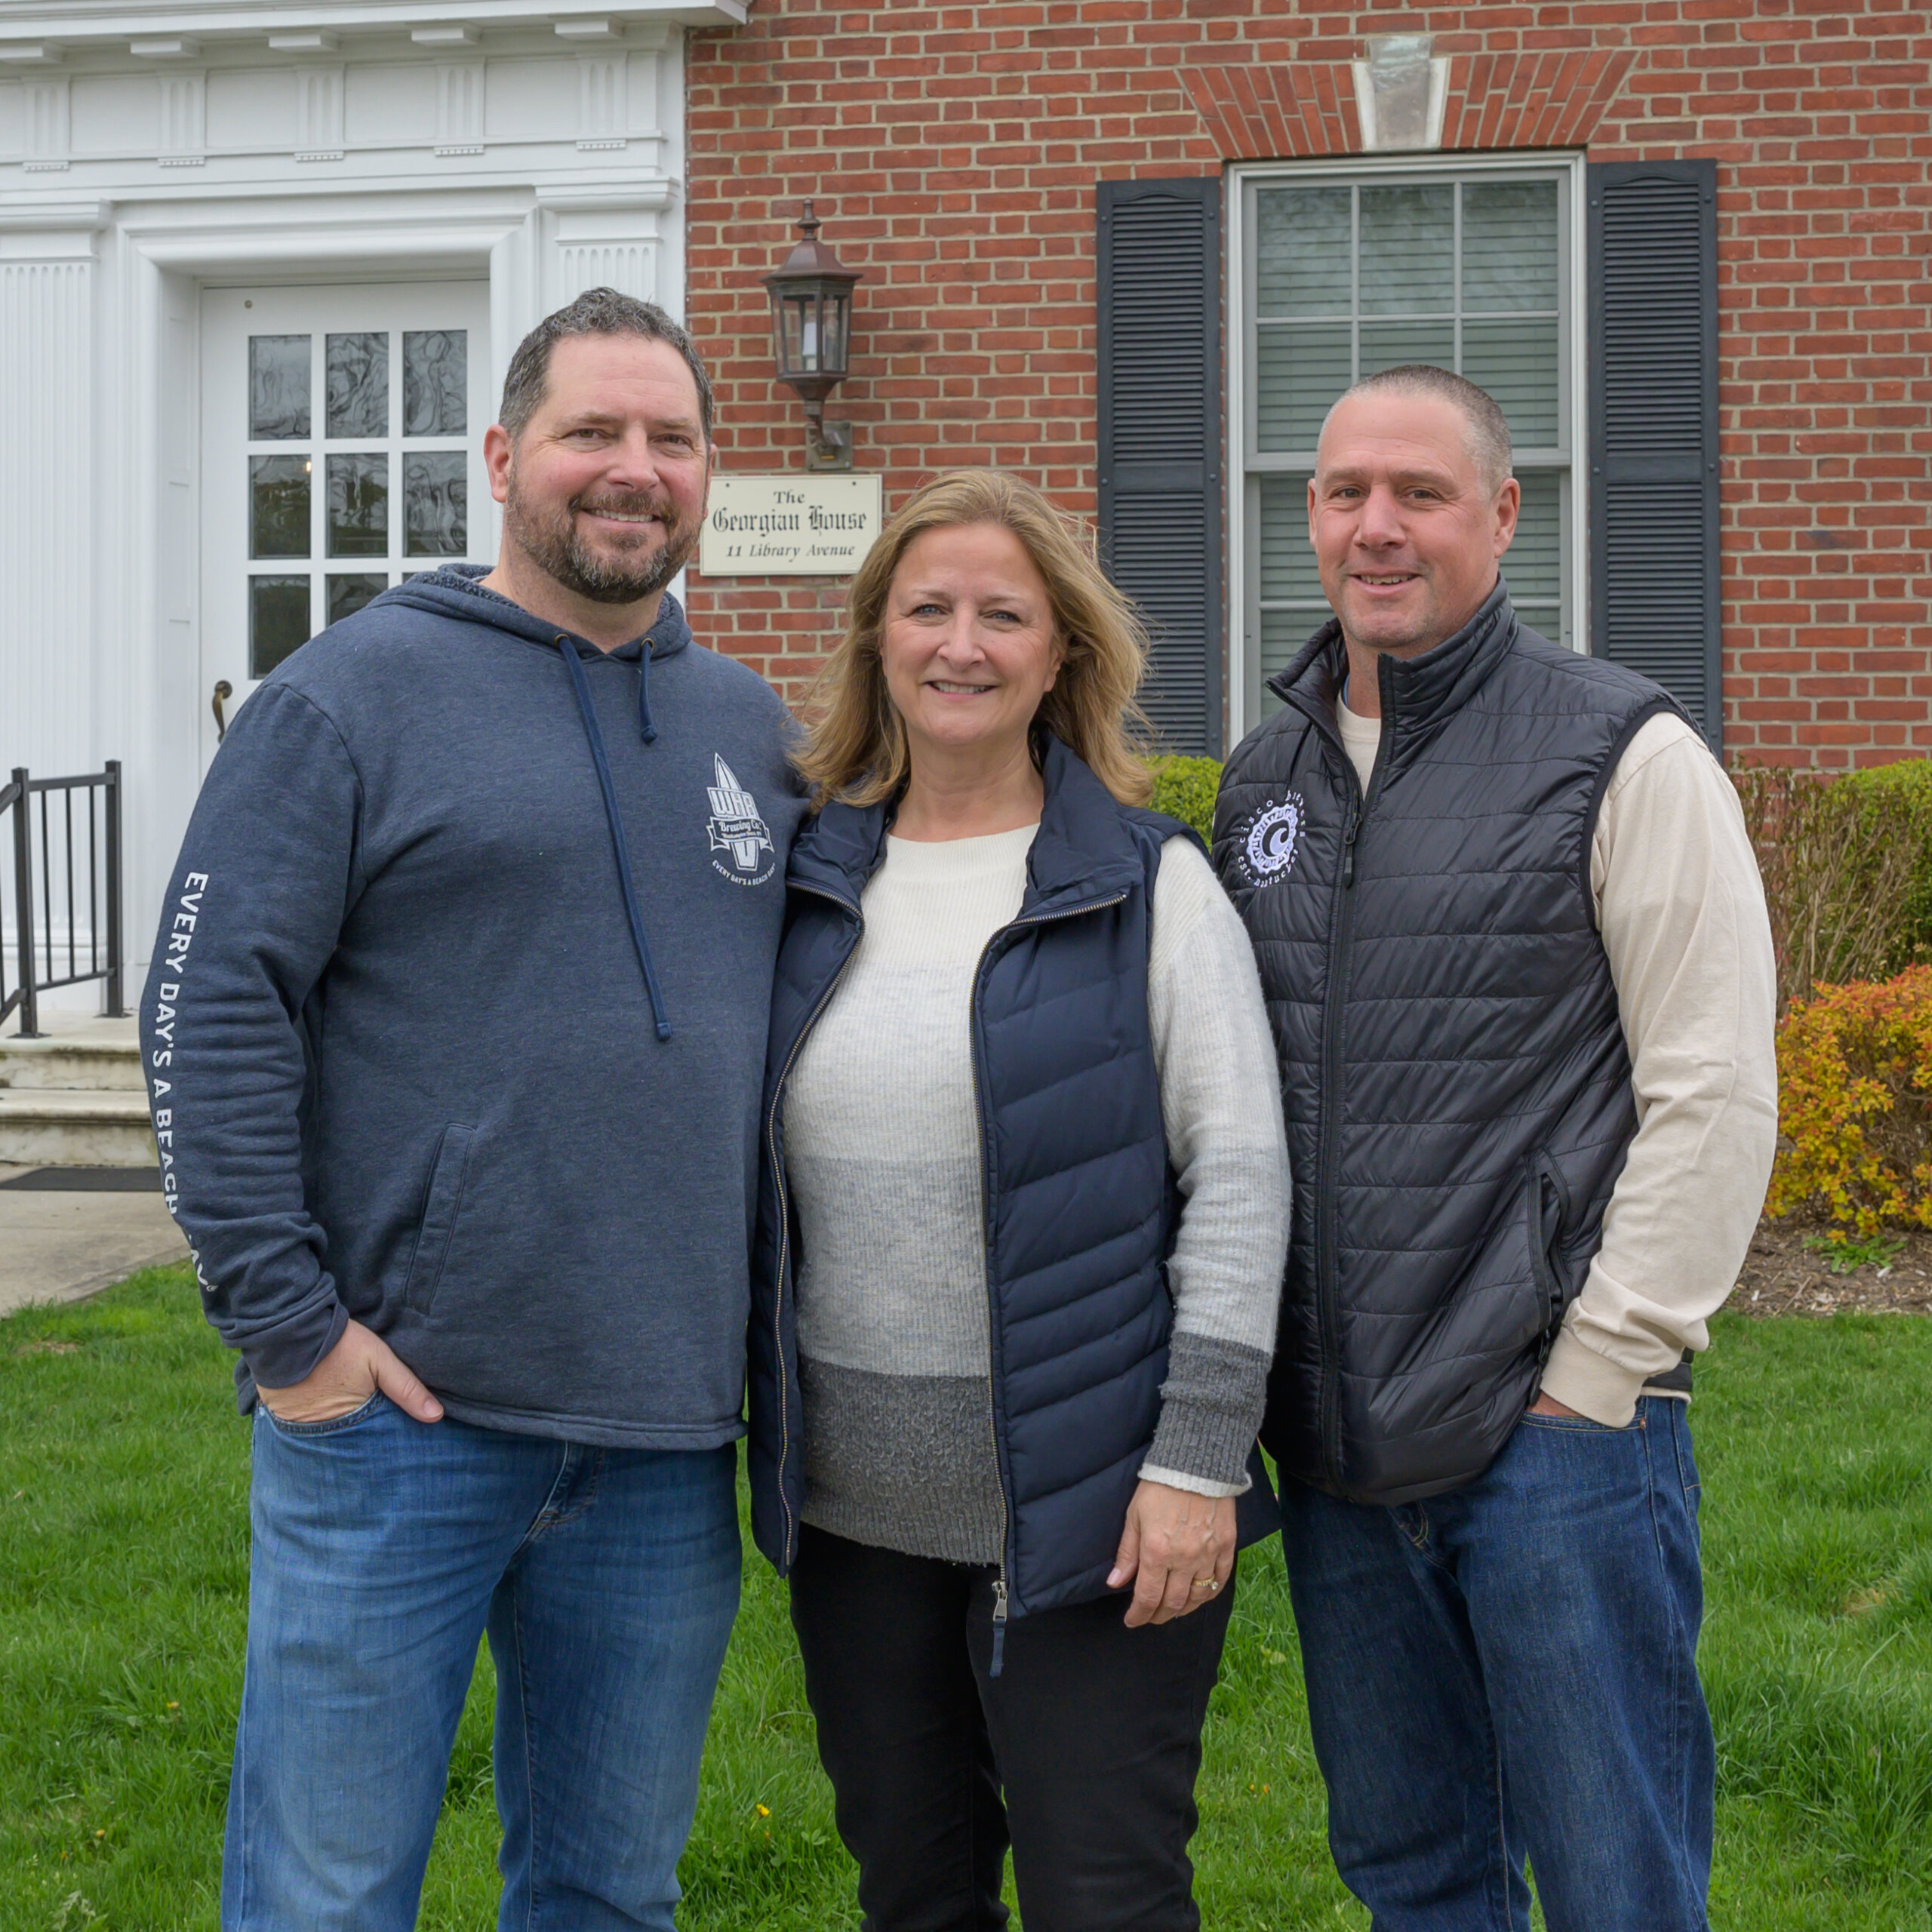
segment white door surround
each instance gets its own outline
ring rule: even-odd
[[[500,16],[460,29],[411,27],[392,8],[342,8],[340,28],[275,35],[289,48],[264,47],[260,14],[193,55],[194,67],[73,44],[57,77],[0,64],[0,762],[66,772],[122,758],[128,788],[126,882],[131,968],[145,961],[165,878],[198,789],[203,711],[202,317],[205,290],[446,281],[487,285],[488,365],[473,377],[493,404],[511,350],[534,321],[585,287],[605,281],[682,312],[682,60],[671,7],[632,5],[587,40],[577,19]],[[494,555],[494,506],[472,485],[469,554]],[[52,78],[63,88],[54,119],[9,113]],[[293,111],[264,122],[260,103],[285,93]]]

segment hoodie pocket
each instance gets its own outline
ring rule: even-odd
[[[469,1125],[451,1124],[446,1126],[438,1145],[427,1189],[417,1241],[404,1291],[405,1304],[415,1313],[428,1314],[443,1270],[460,1206],[469,1157],[476,1130]]]
[[[1568,1301],[1558,1263],[1558,1252],[1569,1212],[1569,1192],[1558,1169],[1548,1152],[1539,1149],[1529,1155],[1526,1186],[1528,1246],[1533,1278],[1544,1303],[1544,1320],[1540,1357],[1546,1361],[1561,1326]]]

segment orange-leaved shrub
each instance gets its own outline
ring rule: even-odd
[[[1792,1003],[1778,1032],[1780,1141],[1766,1206],[1774,1216],[1805,1208],[1857,1238],[1868,1238],[1886,1226],[1932,1227],[1932,966],[1921,965],[1885,981],[1820,986],[1814,998]]]

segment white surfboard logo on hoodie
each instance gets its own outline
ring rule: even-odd
[[[714,755],[715,783],[708,789],[712,814],[707,826],[712,853],[728,853],[731,862],[728,866],[715,856],[712,859],[714,869],[736,883],[756,885],[771,878],[775,868],[775,848],[754,798],[720,755]]]

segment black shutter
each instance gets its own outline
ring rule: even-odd
[[[1699,724],[1714,751],[1720,750],[1722,709],[1719,568],[1715,164],[1709,160],[1596,164],[1589,167],[1590,644],[1593,653],[1638,670],[1669,689]]]
[[[1097,278],[1098,512],[1102,560],[1114,582],[1141,608],[1153,636],[1152,660],[1141,700],[1165,751],[1219,755],[1222,736],[1223,431],[1220,395],[1220,182],[1215,177],[1100,183],[1098,196]]]

